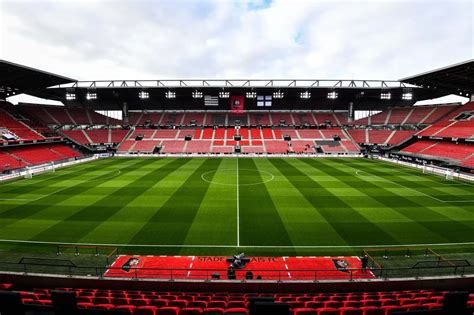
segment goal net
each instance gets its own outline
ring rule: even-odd
[[[454,171],[450,169],[448,169],[446,170],[446,174],[445,176],[446,180],[453,180],[454,176],[452,175],[454,175]]]
[[[39,166],[26,167],[25,171],[24,178],[29,179],[30,179],[35,175],[37,175],[47,173],[54,173],[55,171],[55,166],[53,162],[47,164]]]
[[[424,174],[432,174],[444,177],[447,180],[453,180],[454,178],[454,169],[444,168],[432,166],[423,165],[423,167],[422,169]]]

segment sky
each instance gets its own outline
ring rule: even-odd
[[[0,58],[80,80],[137,79],[257,79],[381,79],[394,80],[474,58],[474,0],[391,0],[340,1],[336,0],[241,0],[127,0],[0,0]]]

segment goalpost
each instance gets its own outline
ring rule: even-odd
[[[442,176],[447,180],[453,180],[454,178],[454,170],[449,168],[444,168],[433,166],[428,166],[425,164],[424,163],[422,170],[423,174],[432,174]]]
[[[38,166],[26,167],[25,170],[24,178],[27,179],[31,179],[34,175],[48,173],[54,173],[56,168],[54,162],[51,162],[44,165]]]

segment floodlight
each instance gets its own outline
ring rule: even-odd
[[[230,97],[230,93],[226,91],[222,91],[220,92],[219,93],[219,98],[228,98]]]
[[[66,93],[65,98],[66,96],[66,100],[71,101],[75,100],[76,98],[76,94],[74,93]]]
[[[282,99],[284,96],[284,92],[283,92],[279,90],[273,93],[273,97],[277,99]]]
[[[96,100],[97,98],[97,93],[95,92],[88,92],[86,95],[86,99],[89,100]]]
[[[406,92],[402,94],[402,100],[412,100],[413,96],[414,95],[410,92]]]
[[[328,92],[327,97],[329,99],[337,99],[338,97],[338,92],[334,91],[330,91],[332,92]]]
[[[203,96],[203,92],[195,90],[195,91],[192,92],[192,97],[195,98],[202,98]]]
[[[304,91],[306,92],[300,92],[300,98],[303,99],[307,99],[311,98],[311,93],[308,91]]]
[[[246,92],[246,98],[255,98],[257,97],[257,93],[252,91],[253,92]]]
[[[176,92],[172,91],[168,91],[165,93],[165,97],[169,99],[176,98]]]
[[[145,100],[150,98],[150,93],[149,93],[146,91],[140,91],[139,93],[138,91],[138,96],[141,100]]]
[[[381,92],[380,97],[381,100],[390,100],[391,98],[391,93],[389,92]]]

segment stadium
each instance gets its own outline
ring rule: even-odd
[[[220,79],[80,80],[6,60],[0,60],[0,314],[22,314],[255,315],[264,314],[313,315],[468,314],[474,313],[474,60],[470,59],[418,74],[407,73],[405,78],[389,80],[357,79]],[[21,102],[14,104],[9,99],[21,93],[56,102],[62,105]],[[418,105],[422,102],[454,94],[468,98],[467,102]]]

